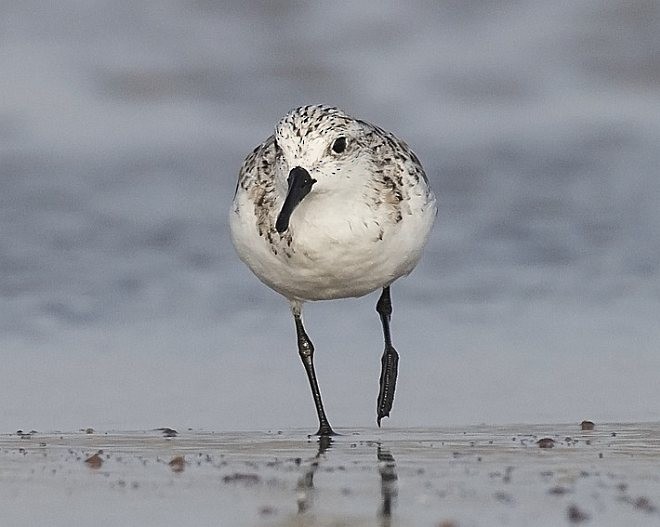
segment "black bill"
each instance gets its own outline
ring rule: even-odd
[[[288,192],[281,210],[276,221],[276,231],[281,234],[288,229],[290,217],[296,207],[310,191],[316,180],[311,177],[308,171],[301,167],[295,167],[290,172],[288,178]]]

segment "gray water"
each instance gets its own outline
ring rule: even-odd
[[[238,260],[229,241],[226,218],[241,160],[292,106],[324,102],[398,133],[416,150],[440,201],[438,220],[420,267],[393,287],[394,339],[401,356],[399,389],[389,426],[596,420],[660,420],[660,332],[657,321],[660,296],[660,10],[658,2],[415,2],[397,5],[335,2],[317,6],[294,2],[219,3],[204,1],[69,1],[46,4],[28,1],[0,3],[0,395],[0,429],[144,428],[167,425],[227,430],[315,426],[315,417],[285,301],[260,283]],[[382,339],[373,296],[306,306],[306,324],[317,350],[317,370],[329,415],[335,427],[373,425]]]

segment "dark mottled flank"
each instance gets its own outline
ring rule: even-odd
[[[322,136],[335,137],[345,135],[349,137],[344,151],[339,155],[329,155],[323,162],[334,163],[333,173],[341,171],[342,163],[357,157],[367,157],[372,168],[365,177],[369,178],[364,197],[376,210],[385,208],[386,214],[381,215],[394,224],[400,222],[404,215],[413,214],[408,203],[411,191],[429,192],[428,185],[418,185],[420,178],[427,184],[427,178],[419,160],[406,143],[384,130],[365,121],[353,118],[332,107],[312,105],[295,109],[285,116],[276,127],[275,133],[254,149],[244,162],[239,173],[238,185],[248,193],[253,204],[260,235],[268,240],[275,255],[280,251],[290,255],[293,250],[291,229],[280,235],[275,228],[275,221],[277,217],[275,179],[276,163],[283,163],[278,147],[278,142],[294,143],[300,155],[308,142]],[[384,232],[381,227],[379,240]]]
[[[279,235],[275,228],[274,204],[276,200],[274,170],[277,159],[277,146],[273,135],[254,149],[248,156],[242,166],[239,174],[238,185],[248,193],[253,203],[259,234],[267,239],[272,250],[277,254],[278,249],[290,254],[291,236],[290,231]],[[275,244],[275,239],[284,240],[285,244]]]

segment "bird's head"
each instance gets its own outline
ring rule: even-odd
[[[275,130],[274,139],[276,151],[276,176],[285,198],[276,222],[276,230],[280,233],[287,231],[292,213],[304,198],[310,195],[321,195],[325,193],[353,192],[357,187],[359,174],[364,172],[360,168],[362,161],[362,128],[360,123],[335,108],[324,106],[306,106],[293,110],[280,120]]]

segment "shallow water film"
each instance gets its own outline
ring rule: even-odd
[[[99,432],[91,429],[65,434],[30,432],[0,436],[0,517],[6,525],[139,525],[143,527],[177,524],[251,526],[404,526],[421,525],[451,527],[479,525],[544,526],[587,524],[608,526],[631,525],[657,525],[660,518],[659,425],[637,424],[618,425],[597,423],[593,430],[581,430],[579,425],[529,425],[379,430],[345,429],[340,437],[307,438],[302,431],[225,433],[170,429],[133,432]]]

